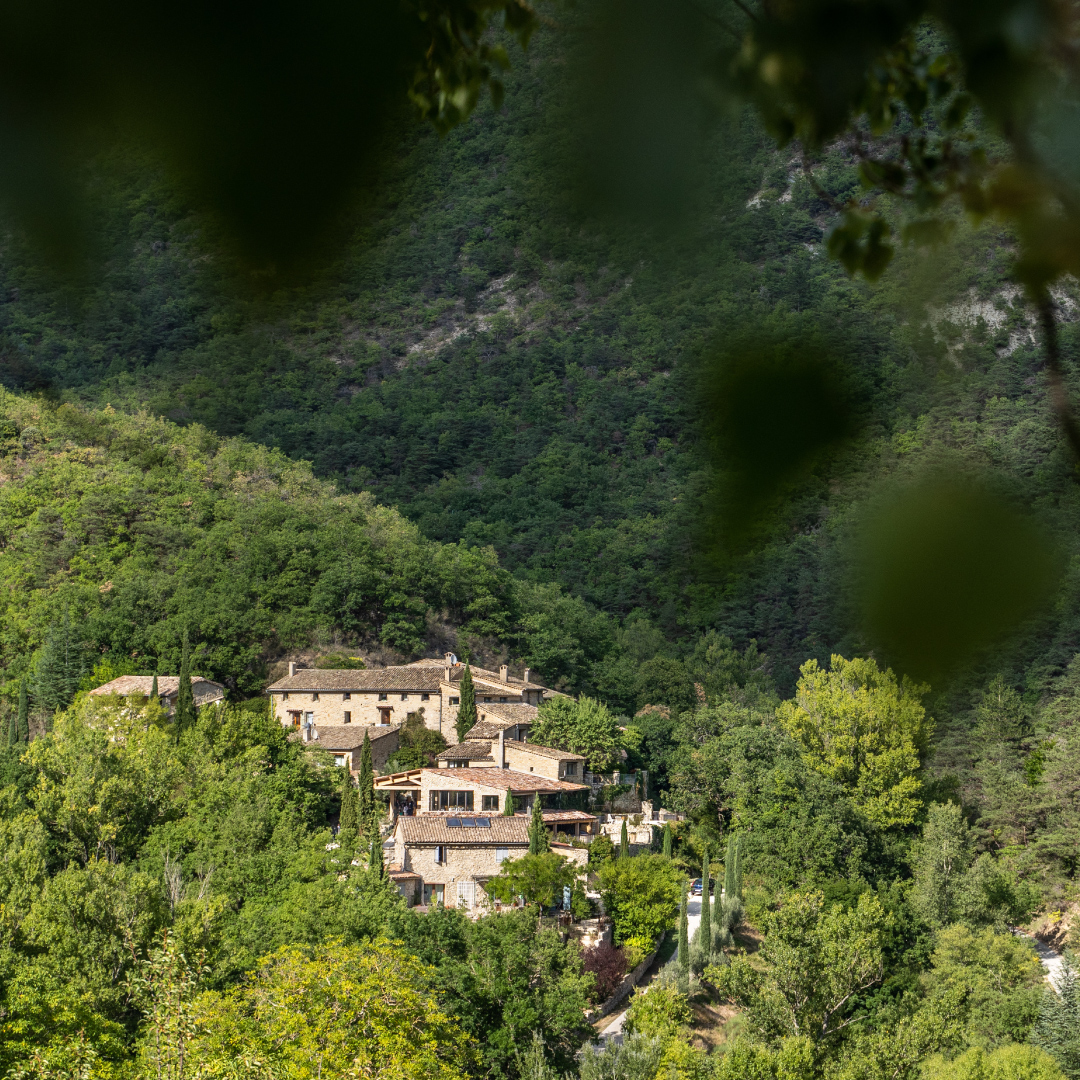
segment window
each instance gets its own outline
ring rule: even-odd
[[[343,720],[344,724],[351,724],[351,711],[345,711],[343,715],[344,719]]]
[[[447,861],[447,848],[443,845],[437,845],[435,849],[435,863],[441,865],[445,865]]]
[[[293,727],[299,728],[301,723],[301,713],[298,711],[290,711],[289,715],[292,723]]]
[[[509,859],[509,851],[507,847],[496,847],[496,859],[497,863],[501,863]]]
[[[501,696],[499,699],[500,704],[501,703],[505,703],[507,702],[507,698],[505,696]]]
[[[430,807],[431,811],[455,809],[473,810],[473,791],[431,790],[430,795]]]
[[[475,903],[475,881],[469,880],[457,881],[457,907],[462,908],[471,909]]]
[[[449,705],[459,705],[459,697],[453,696],[449,698]]]
[[[407,693],[403,693],[399,696],[401,701],[406,701],[409,699],[409,695]]]
[[[335,755],[334,761],[336,766],[346,766],[346,755]]]
[[[351,700],[351,692],[344,692],[342,696],[343,696],[343,700]]]
[[[499,812],[499,795],[482,795],[482,811]]]
[[[311,696],[311,700],[314,702],[319,700],[319,693],[317,692],[313,692]]]
[[[306,712],[304,715],[305,726],[311,726],[313,723],[313,712]]]
[[[565,767],[565,776],[575,776],[577,771],[577,762],[566,762]]]
[[[286,701],[289,700],[289,694],[288,692],[284,692],[282,696],[282,700]]]
[[[485,703],[490,703],[492,699],[489,697],[484,697],[484,699],[483,699]]]
[[[428,701],[430,698],[430,694],[426,693],[422,693],[421,696],[421,701]]]
[[[385,701],[389,699],[387,693],[378,693],[378,701]]]

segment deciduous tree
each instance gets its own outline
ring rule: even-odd
[[[529,736],[536,743],[585,756],[588,768],[594,772],[603,772],[611,769],[619,759],[619,735],[617,719],[604,704],[585,695],[576,701],[561,696],[542,703],[537,721]]]

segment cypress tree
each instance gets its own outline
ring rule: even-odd
[[[29,707],[27,679],[25,675],[21,678],[18,705],[16,741],[20,744],[25,744],[29,742]]]
[[[18,739],[18,728],[17,711],[13,711],[10,715],[7,736],[7,744],[9,747],[17,745]]]
[[[502,815],[510,817],[514,815],[514,797],[511,791],[507,789],[504,800]]]
[[[186,727],[195,725],[195,708],[191,680],[191,653],[187,628],[183,632],[182,647],[182,652],[175,718],[174,717],[176,743],[180,740],[181,733]]]
[[[729,899],[735,895],[735,833],[730,833],[728,839],[725,860],[724,887],[724,896]]]
[[[628,856],[629,852],[629,845],[627,823],[624,817],[621,828],[620,839],[619,859],[624,858]]]
[[[550,851],[550,839],[543,821],[540,795],[536,794],[534,798],[532,813],[529,829],[529,855],[545,854]]]
[[[663,855],[670,859],[672,856],[672,832],[670,827],[670,823],[665,823],[663,830]]]
[[[151,702],[159,703],[159,696],[158,677],[156,672],[153,677],[150,699]]]
[[[382,879],[385,871],[382,854],[382,848],[379,836],[372,836],[369,853],[369,870],[377,879]]]
[[[350,769],[346,766],[343,771],[341,797],[341,808],[339,818],[339,831],[350,830],[353,835],[359,831],[359,819],[356,790],[353,784]]]
[[[742,898],[742,838],[741,833],[736,835],[735,839],[734,862],[734,896],[740,899]]]
[[[460,695],[456,726],[457,737],[459,742],[465,741],[465,736],[477,722],[477,714],[475,700],[475,695],[470,666],[467,662],[460,684]]]
[[[680,910],[679,929],[678,958],[679,967],[684,975],[688,975],[690,963],[688,927],[687,900],[685,886]]]
[[[369,733],[365,730],[361,753],[361,759],[359,773],[359,802],[358,806],[359,828],[364,835],[378,835],[378,819],[374,789],[374,774]]]
[[[707,847],[703,856],[702,873],[702,898],[700,932],[700,937],[706,964],[712,957],[712,941],[710,891],[710,861]]]

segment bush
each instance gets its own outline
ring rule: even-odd
[[[1027,1045],[1009,1044],[988,1052],[980,1048],[973,1048],[951,1061],[946,1061],[939,1057],[932,1058],[923,1065],[922,1080],[1065,1080],[1065,1075],[1055,1060],[1043,1050]]]
[[[613,919],[617,944],[635,938],[653,943],[660,934],[674,924],[685,886],[685,878],[664,855],[644,854],[639,856],[621,858],[603,865],[597,872],[605,908]]]
[[[593,975],[596,983],[595,1001],[600,1002],[606,1001],[615,991],[623,980],[628,969],[627,959],[624,949],[614,947],[611,943],[605,940],[594,948],[584,951],[583,955],[585,970]]]
[[[594,868],[612,860],[615,855],[615,847],[611,839],[604,833],[595,838],[589,848],[589,866]]]
[[[627,1013],[624,1027],[627,1032],[650,1036],[669,1037],[688,1025],[692,1015],[685,993],[681,992],[675,985],[658,980],[648,989],[637,989]]]

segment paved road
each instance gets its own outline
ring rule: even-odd
[[[689,895],[687,907],[688,919],[688,938],[692,938],[700,923],[702,898]],[[622,1035],[626,1014],[626,1009],[622,1009],[600,1033],[600,1041],[606,1041],[610,1036]],[[674,932],[678,933],[677,926]]]

